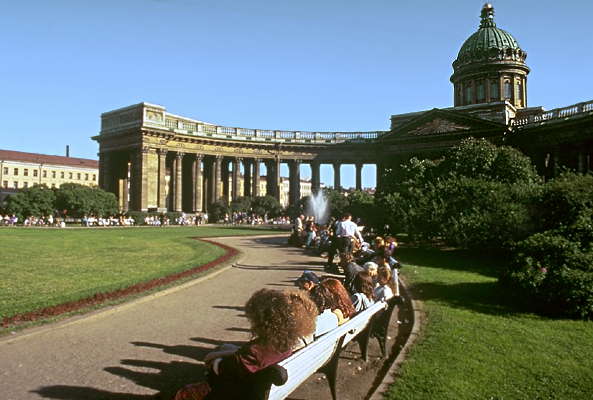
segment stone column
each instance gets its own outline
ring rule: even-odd
[[[178,152],[175,158],[175,166],[174,171],[175,169],[174,180],[174,211],[181,212],[182,210],[182,162],[184,153]]]
[[[232,195],[232,200],[235,200],[240,197],[239,194],[239,184],[240,170],[240,166],[242,159],[240,158],[234,158],[232,161],[232,192],[231,197]]]
[[[222,191],[222,198],[225,203],[229,204],[230,193],[229,176],[230,178],[229,165],[229,159],[222,159],[221,169]]]
[[[296,205],[300,198],[300,168],[301,160],[292,160],[289,165],[289,205]]]
[[[260,167],[261,159],[257,158],[256,157],[253,161],[252,187],[251,195],[254,197],[260,196]]]
[[[356,172],[356,190],[362,190],[362,172],[363,164],[361,163],[357,163],[355,164]]]
[[[104,190],[110,192],[114,192],[113,183],[113,158],[110,153],[99,153],[99,187]]]
[[[334,172],[334,189],[339,190],[341,189],[341,184],[340,165],[342,165],[338,162],[334,162],[333,164]]]
[[[149,165],[149,158],[151,154],[154,155],[156,150],[145,146],[131,154],[130,186],[131,190],[130,197],[131,209],[137,211],[148,211],[149,181],[150,170]]]
[[[311,169],[312,177],[312,193],[315,194],[320,191],[320,162],[318,161],[311,161],[310,165]]]
[[[279,174],[280,170],[279,165],[279,159],[268,160],[266,167],[267,169],[267,195],[273,196],[275,198],[280,202],[279,179]]]
[[[202,165],[203,155],[197,153],[193,161],[192,172],[192,180],[193,208],[192,212],[199,212],[203,211],[203,189],[202,178],[203,174],[202,169]]]
[[[378,162],[376,165],[376,191],[377,193],[381,191],[382,189],[382,176],[384,171],[383,170],[384,167],[382,162]]]
[[[221,171],[222,167],[222,160],[223,162],[222,156],[218,155],[214,158],[213,173],[213,201],[217,201],[221,199],[222,193]]]
[[[245,159],[243,162],[244,167],[243,184],[243,195],[246,197],[251,197],[252,181],[251,183],[252,178],[251,171],[252,160],[250,159]]]
[[[162,212],[167,210],[166,197],[166,163],[167,149],[158,149],[158,192],[157,196],[158,202],[158,211]]]
[[[117,191],[118,203],[120,212],[124,213],[129,210],[129,186],[130,164],[127,159],[120,162],[120,169],[118,174],[117,185]]]

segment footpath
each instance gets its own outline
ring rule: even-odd
[[[3,400],[52,399],[108,399],[112,400],[167,399],[182,385],[202,380],[204,370],[201,359],[218,344],[248,341],[249,337],[249,325],[243,313],[243,306],[254,291],[264,287],[278,289],[293,287],[293,282],[306,268],[322,274],[323,259],[305,253],[302,249],[287,247],[285,236],[217,238],[216,241],[238,248],[243,254],[237,263],[208,276],[132,302],[61,322],[32,329],[7,337],[0,338],[0,392]],[[302,397],[296,392],[294,398],[331,398],[327,385],[317,385],[318,377],[313,377],[310,389],[303,387]],[[315,391],[314,397],[305,395],[311,389]]]

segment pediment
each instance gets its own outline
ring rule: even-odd
[[[469,115],[463,112],[439,109],[435,109],[425,112],[399,126],[394,127],[390,133],[385,135],[385,139],[392,138],[402,138],[425,137],[463,134],[469,134],[476,131],[505,130],[506,126],[497,122]]]
[[[433,135],[470,130],[473,127],[453,121],[443,118],[434,118],[434,119],[424,123],[414,128],[407,131],[408,135],[416,136]]]

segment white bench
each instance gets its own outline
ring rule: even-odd
[[[263,393],[261,398],[272,400],[284,399],[313,374],[319,371],[326,375],[333,399],[336,399],[335,383],[340,352],[351,340],[358,339],[361,334],[365,336],[360,343],[363,356],[366,362],[366,350],[374,317],[387,308],[387,302],[377,302],[342,325],[323,335],[310,344],[279,363],[275,367],[282,367],[286,373],[286,381],[278,386],[272,384],[268,394]]]

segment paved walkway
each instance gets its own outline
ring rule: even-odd
[[[263,287],[280,289],[291,286],[304,268],[322,271],[322,258],[309,256],[301,249],[285,247],[286,236],[216,239],[221,242],[238,248],[245,253],[236,266],[225,269],[213,276],[124,305],[75,319],[27,331],[9,338],[0,338],[0,398],[7,400],[44,399],[102,399],[127,400],[150,399],[160,391],[164,400],[185,383],[201,380],[203,372],[201,361],[205,354],[222,342],[245,341],[249,339],[248,323],[243,314],[243,305],[254,291]]]

